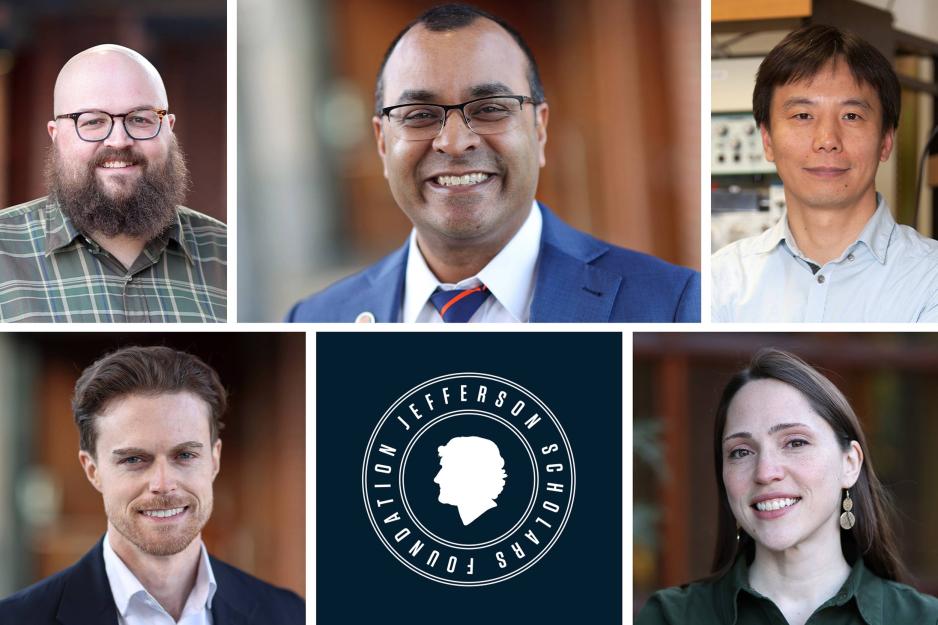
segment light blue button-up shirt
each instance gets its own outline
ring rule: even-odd
[[[789,228],[786,213],[777,224],[760,235],[736,241],[712,255],[711,315],[715,322],[938,322],[938,241],[924,237],[910,227],[896,224],[885,201],[877,193],[877,209],[856,240],[837,258],[825,264],[815,273],[812,266],[819,266],[800,251]]]

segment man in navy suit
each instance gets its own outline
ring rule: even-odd
[[[269,585],[208,555],[200,535],[212,512],[213,494],[212,483],[220,468],[221,441],[219,434],[227,397],[215,371],[194,356],[165,347],[130,347],[104,357],[86,369],[76,384],[73,408],[80,435],[79,459],[89,481],[102,495],[108,521],[106,534],[77,564],[0,602],[0,624],[61,625],[135,625],[157,623],[195,625],[304,624],[305,604],[295,593]]]
[[[471,7],[448,5],[429,10],[402,31],[387,50],[377,82],[374,127],[378,150],[393,197],[415,226],[407,244],[377,264],[295,305],[286,320],[298,322],[690,322],[700,320],[700,278],[696,272],[599,241],[566,225],[534,199],[540,167],[544,166],[549,111],[533,56],[518,33],[500,19]]]

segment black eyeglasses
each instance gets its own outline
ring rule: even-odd
[[[102,111],[89,111],[58,115],[55,119],[71,118],[74,122],[77,134],[81,140],[92,142],[98,142],[106,140],[112,132],[115,118],[122,118],[125,131],[129,137],[135,140],[148,140],[158,135],[161,129],[162,120],[168,111],[164,109],[139,109],[123,114],[113,114]]]
[[[387,117],[395,132],[406,140],[423,140],[432,139],[439,135],[445,125],[450,110],[458,110],[466,124],[475,134],[488,135],[501,133],[512,129],[517,126],[524,103],[541,104],[529,97],[517,95],[505,95],[471,100],[460,104],[446,105],[421,103],[397,105],[383,108],[380,114]]]

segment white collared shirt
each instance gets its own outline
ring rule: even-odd
[[[455,284],[441,283],[429,268],[417,244],[415,229],[410,236],[401,318],[403,322],[420,322],[443,323],[442,318],[429,299],[438,287],[443,290],[466,289],[484,284],[491,293],[471,318],[469,322],[528,322],[535,283],[543,220],[539,207],[535,200],[526,220],[516,234],[490,262],[475,276],[463,280]]]
[[[938,241],[924,237],[910,227],[896,224],[885,201],[877,193],[877,209],[857,238],[839,257],[821,266],[805,256],[798,247],[789,227],[786,214],[771,228],[762,234],[735,242],[719,250],[712,258],[712,321],[718,322],[938,322]]]
[[[103,542],[103,554],[106,573],[118,614],[118,625],[213,625],[211,610],[212,602],[217,586],[205,546],[201,543],[198,570],[195,583],[187,599],[179,621],[175,621],[150,594],[111,547],[108,532]]]

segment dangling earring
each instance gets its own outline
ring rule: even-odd
[[[736,539],[738,543],[740,540],[741,525],[737,522],[736,525]]]
[[[840,517],[840,525],[845,530],[849,530],[855,526],[855,516],[852,512],[853,506],[853,502],[850,497],[849,490],[847,488],[845,497],[842,503],[842,506],[844,511]]]

